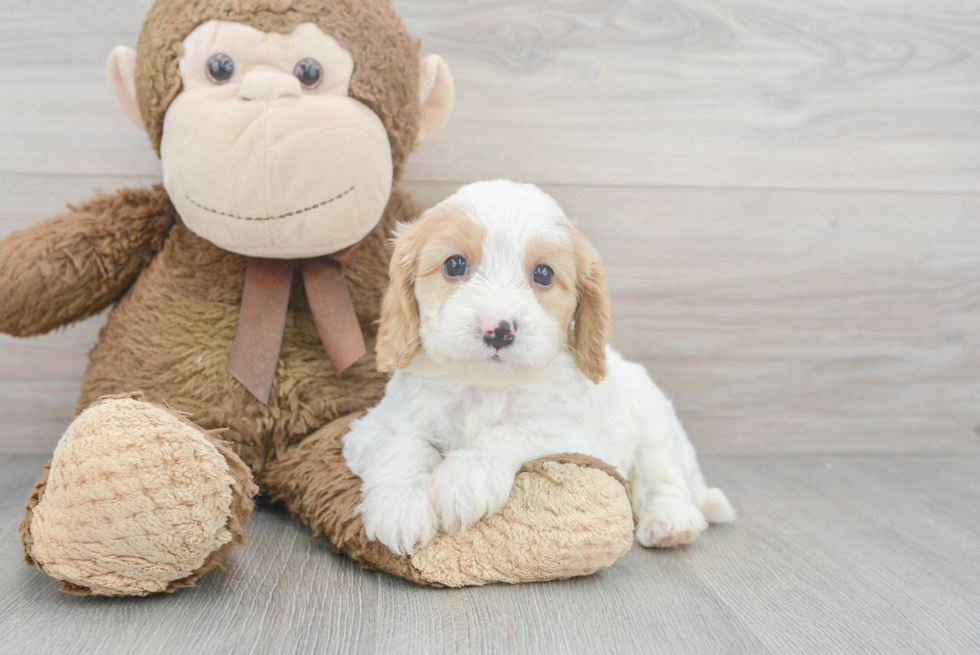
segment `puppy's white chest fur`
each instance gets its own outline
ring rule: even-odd
[[[514,455],[523,462],[561,452],[574,452],[594,456],[612,465],[628,478],[636,453],[637,443],[644,433],[665,438],[664,427],[672,411],[669,403],[642,368],[626,361],[612,349],[607,348],[607,378],[597,385],[582,376],[571,356],[564,353],[544,367],[519,376],[504,373],[491,384],[468,382],[465,372],[450,373],[443,365],[422,354],[404,369],[397,372],[388,385],[385,398],[372,416],[402,416],[397,427],[402,430],[408,428],[444,455],[450,451],[475,449]],[[347,441],[352,446],[357,443],[354,437]],[[357,472],[357,462],[352,462],[352,469]]]
[[[410,389],[414,401],[432,408],[427,417],[431,424],[433,445],[443,451],[469,448],[484,439],[487,430],[508,431],[527,440],[551,440],[545,435],[554,435],[564,429],[567,439],[571,426],[581,426],[573,431],[585,433],[589,417],[593,384],[582,380],[570,357],[563,357],[542,371],[536,371],[531,379],[502,378],[493,386],[466,382],[465,377],[447,376],[445,370],[423,356],[397,375],[404,378],[397,383]]]

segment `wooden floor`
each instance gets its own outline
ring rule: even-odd
[[[170,596],[141,599],[84,599],[57,593],[54,581],[19,562],[20,544],[11,528],[0,533],[0,652],[19,653],[590,653],[860,653],[980,653],[980,456],[878,456],[720,456],[705,458],[706,475],[726,490],[743,515],[737,524],[712,528],[700,541],[684,550],[648,551],[637,547],[606,571],[587,578],[562,582],[450,590],[422,588],[384,574],[365,572],[316,541],[299,522],[271,508],[257,510],[248,545],[235,551],[227,571],[207,576],[200,586]],[[14,526],[44,457],[8,454],[0,462],[0,524]]]

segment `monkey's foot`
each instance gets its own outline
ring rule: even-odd
[[[498,512],[481,520],[464,532],[451,535],[444,534],[412,556],[411,564],[425,582],[453,587],[501,582],[512,583],[561,579],[590,574],[610,565],[629,550],[633,542],[634,519],[624,480],[609,466],[595,459],[579,455],[558,455],[533,462],[525,466],[517,476],[506,505]]]
[[[60,441],[48,469],[29,499],[21,528],[26,560],[62,583],[61,590],[82,595],[139,596],[157,592],[170,592],[193,583],[208,571],[221,565],[231,547],[245,541],[245,528],[257,489],[245,464],[223,443],[179,413],[144,401],[139,393],[101,399],[76,417]]]
[[[596,459],[575,454],[555,455],[525,465],[516,477],[505,507],[458,534],[440,534],[435,540],[409,557],[393,554],[384,544],[369,539],[358,507],[362,504],[361,481],[348,469],[343,454],[342,438],[349,430],[351,422],[365,415],[361,411],[339,418],[321,428],[266,468],[262,486],[314,529],[314,536],[327,538],[332,548],[353,558],[365,568],[385,571],[420,584],[455,587],[500,582],[514,583],[561,579],[590,574],[610,565],[633,546],[634,519],[624,480],[613,468]]]

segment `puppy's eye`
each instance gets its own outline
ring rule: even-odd
[[[235,66],[231,57],[223,53],[217,53],[209,57],[206,68],[206,72],[209,79],[216,84],[223,84],[229,81],[234,74],[235,70]]]
[[[308,89],[312,89],[318,86],[322,79],[322,71],[318,62],[310,58],[306,58],[297,63],[294,69],[294,74],[304,88]]]
[[[455,255],[446,260],[444,264],[443,270],[446,276],[450,278],[456,278],[466,275],[468,271],[468,267],[466,259],[463,256]]]
[[[540,264],[533,270],[532,278],[535,283],[543,287],[548,287],[552,285],[554,281],[554,275],[552,269],[546,265]]]

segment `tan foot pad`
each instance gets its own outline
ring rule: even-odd
[[[216,566],[233,543],[244,541],[244,524],[251,509],[255,488],[247,467],[218,440],[177,413],[143,401],[139,396],[105,398],[81,413],[69,427],[55,451],[46,480],[40,481],[29,502],[22,530],[28,561],[65,584],[63,590],[84,594],[111,595],[138,595],[166,591],[191,584],[205,571]]]
[[[527,464],[517,476],[508,501],[501,511],[482,520],[468,530],[458,535],[443,535],[411,558],[411,563],[425,582],[453,587],[501,582],[512,583],[561,579],[590,574],[610,565],[632,547],[634,519],[624,480],[609,466],[597,460],[579,455],[559,455]]]

